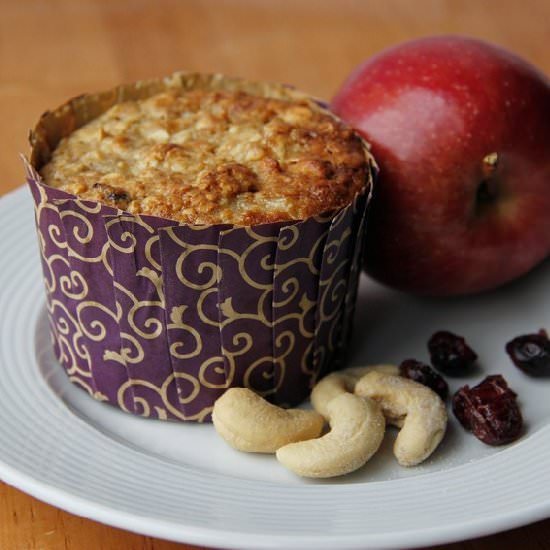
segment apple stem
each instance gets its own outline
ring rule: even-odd
[[[496,170],[498,166],[499,160],[498,153],[494,152],[485,156],[483,160],[483,168],[484,176],[487,178],[492,176]]]
[[[478,187],[476,201],[478,208],[484,208],[485,205],[492,203],[496,196],[497,192],[497,183],[495,180],[495,173],[497,169],[499,161],[498,154],[494,152],[485,156],[483,160],[483,178]]]

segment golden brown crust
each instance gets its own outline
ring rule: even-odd
[[[300,219],[339,208],[351,202],[356,193],[364,188],[368,175],[368,165],[363,142],[350,129],[305,98],[263,97],[243,91],[175,88],[164,90],[148,98],[119,103],[62,139],[55,149],[49,163],[42,167],[41,172],[46,184],[63,189],[82,198],[96,200],[134,213],[149,214],[188,223],[230,223],[246,225],[283,220]]]

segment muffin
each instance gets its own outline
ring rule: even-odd
[[[47,294],[47,306],[55,353],[71,380],[95,397],[135,414],[164,419],[208,421],[214,401],[229,387],[249,387],[273,402],[287,407],[303,401],[317,378],[340,363],[350,332],[356,294],[366,210],[375,166],[364,142],[318,102],[287,86],[208,75],[177,73],[165,79],[126,85],[104,93],[81,96],[42,117],[31,136],[32,153],[27,172],[36,207],[36,219]]]

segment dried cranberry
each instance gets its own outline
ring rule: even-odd
[[[491,445],[500,445],[508,443],[518,438],[522,430],[522,416],[516,398],[516,393],[508,387],[507,383],[501,375],[487,376],[480,384],[472,388],[466,385],[458,390],[453,397],[452,402],[453,412],[464,428],[473,432],[476,437],[485,443]]]
[[[506,344],[506,351],[515,365],[524,372],[533,376],[538,376],[550,374],[550,341],[545,330],[541,329],[538,333],[522,335],[515,338]]]
[[[428,343],[428,349],[430,354],[432,365],[437,369],[448,374],[461,375],[473,365],[477,358],[477,354],[467,345],[464,338],[447,331],[439,331],[432,335]]]
[[[399,372],[401,376],[405,377],[424,385],[436,392],[444,401],[448,394],[448,385],[441,375],[440,375],[428,365],[414,359],[408,359],[403,361],[399,367]]]

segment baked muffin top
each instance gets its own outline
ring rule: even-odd
[[[46,184],[66,191],[83,199],[95,200],[135,214],[154,215],[186,223],[205,224],[226,223],[245,225],[304,218],[343,207],[365,186],[368,164],[362,141],[352,130],[307,100],[290,100],[255,96],[241,91],[179,90],[165,91],[144,99],[119,103],[61,140],[55,149],[50,160],[40,171]]]

